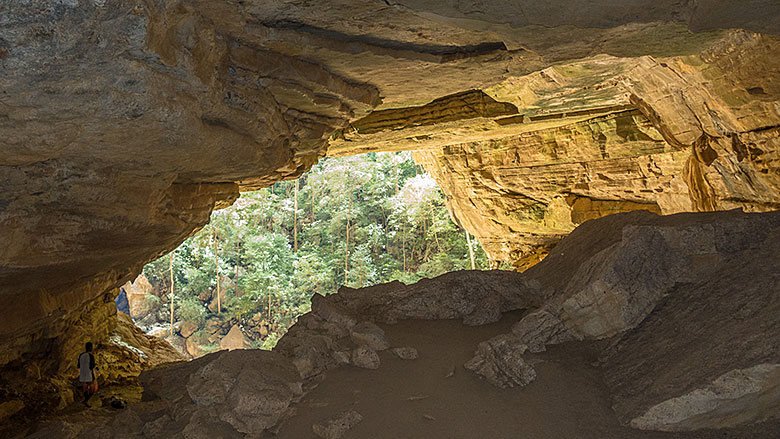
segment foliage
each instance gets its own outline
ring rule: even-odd
[[[409,153],[374,153],[353,157],[322,160],[298,180],[297,201],[295,181],[279,182],[269,188],[243,194],[232,207],[214,212],[210,223],[175,250],[173,261],[175,284],[175,318],[191,321],[201,326],[208,318],[217,314],[216,302],[217,270],[220,276],[220,319],[225,321],[233,319],[245,325],[257,324],[257,314],[270,323],[272,331],[264,340],[254,340],[254,347],[270,348],[299,315],[309,311],[311,294],[333,294],[343,285],[357,288],[395,280],[411,283],[425,277],[434,277],[450,271],[471,268],[465,234],[452,222],[440,191],[432,178],[413,162]],[[144,273],[158,291],[169,291],[169,256],[145,266]],[[488,260],[474,239],[477,269],[488,269]]]

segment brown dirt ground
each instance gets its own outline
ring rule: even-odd
[[[498,323],[481,327],[467,327],[456,321],[406,321],[384,327],[392,346],[411,346],[418,349],[421,358],[410,361],[401,360],[388,351],[380,353],[382,364],[378,370],[367,370],[346,366],[329,372],[323,382],[297,405],[297,414],[286,421],[276,437],[300,439],[316,438],[311,426],[347,409],[355,409],[364,419],[345,435],[344,439],[421,438],[519,438],[528,439],[593,438],[660,439],[683,438],[779,438],[778,424],[762,424],[743,429],[708,431],[680,434],[638,431],[621,426],[614,413],[599,369],[593,365],[596,357],[593,345],[571,344],[554,347],[538,357],[537,379],[525,388],[497,389],[461,366],[473,355],[478,343],[498,334],[507,332],[521,314],[509,313]],[[455,368],[454,377],[446,377]],[[425,397],[410,401],[410,397]]]

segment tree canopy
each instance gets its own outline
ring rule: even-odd
[[[254,317],[255,325],[261,315],[270,334],[254,343],[259,347],[269,346],[301,314],[309,310],[311,294],[333,294],[343,285],[356,288],[397,280],[408,283],[452,271],[471,268],[466,234],[453,223],[446,208],[443,196],[434,180],[405,153],[371,153],[353,157],[323,159],[297,181],[279,182],[268,188],[244,194],[229,208],[213,212],[210,224],[187,240],[174,252],[175,320],[192,322],[201,327],[214,316],[244,324]],[[167,256],[147,265],[143,272],[159,292],[169,292],[169,260]],[[476,240],[472,240],[478,269],[488,269],[488,261]],[[219,274],[219,311],[217,307],[217,270]]]

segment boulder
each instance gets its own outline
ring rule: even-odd
[[[219,318],[215,317],[209,317],[206,321],[204,328],[205,332],[209,334],[213,334],[221,330],[221,325],[222,323]]]
[[[401,359],[406,360],[412,360],[417,359],[419,355],[417,349],[410,347],[399,347],[391,349],[392,352]]]
[[[353,327],[350,333],[350,336],[353,342],[358,345],[365,345],[376,351],[380,351],[388,349],[390,345],[383,330],[376,325],[370,322],[361,322]]]
[[[238,350],[231,352],[223,352],[190,377],[187,384],[187,391],[193,402],[200,407],[212,407],[216,409],[217,418],[232,425],[238,431],[247,434],[258,434],[275,424],[288,408],[294,397],[301,395],[302,391],[299,375],[289,362],[270,351]]]
[[[188,338],[200,328],[194,322],[186,321],[181,323],[178,331],[180,335],[184,338]]]
[[[207,352],[203,350],[199,342],[193,337],[185,339],[185,343],[186,351],[190,356],[194,358],[198,358],[206,354]]]
[[[422,319],[426,320],[447,319],[463,319],[465,324],[478,325],[497,321],[503,312],[538,306],[543,301],[538,288],[524,281],[523,277],[510,272],[494,271],[489,272],[473,271],[451,272],[432,279],[423,279],[413,285],[405,285],[397,281],[360,289],[342,287],[336,295],[318,298],[317,308],[325,308],[326,303],[331,308],[339,309],[343,313],[370,319],[378,322],[393,323],[403,319]]]
[[[166,341],[185,357],[190,358],[190,355],[186,346],[186,340],[180,336],[176,334],[172,335],[174,336],[166,335],[162,338]]]
[[[138,320],[142,319],[155,309],[159,302],[154,295],[154,291],[153,287],[144,275],[140,274],[134,281],[127,283],[121,287],[125,292],[128,304],[130,315],[134,320]]]
[[[352,351],[351,362],[354,366],[367,369],[378,369],[380,365],[380,358],[376,351],[367,346],[363,345],[358,347]]]
[[[342,412],[322,423],[314,424],[312,428],[315,434],[319,437],[325,439],[339,439],[350,429],[362,421],[362,415],[354,410],[348,410],[343,412]]]
[[[339,356],[333,354],[338,350],[333,341],[330,337],[308,331],[297,330],[295,327],[279,340],[274,350],[281,353],[291,360],[303,378],[309,378],[318,375],[339,364],[341,361]]]
[[[328,322],[346,329],[350,329],[356,325],[357,323],[356,319],[350,315],[347,311],[327,300],[325,296],[314,294],[311,299],[311,309],[312,314],[316,315]]]
[[[250,345],[249,341],[243,333],[237,324],[233,325],[228,334],[221,339],[220,344],[220,349],[225,350],[243,349],[247,349]]]
[[[204,438],[203,433],[211,431],[218,435],[212,437],[260,437],[263,432],[273,426],[289,412],[292,401],[302,395],[302,382],[295,368],[285,357],[275,352],[258,350],[237,350],[233,351],[221,351],[184,363],[143,373],[140,378],[144,391],[144,400],[151,404],[160,401],[166,403],[157,405],[154,411],[158,418],[166,416],[170,418],[155,429],[165,433],[167,424],[187,433],[186,437]],[[235,435],[233,429],[241,435]]]
[[[482,376],[495,386],[503,388],[510,388],[517,385],[524,386],[528,384],[536,378],[536,371],[528,365],[523,357],[527,350],[527,346],[523,344],[519,338],[512,334],[504,334],[479,344],[475,356],[464,365],[465,368]]]

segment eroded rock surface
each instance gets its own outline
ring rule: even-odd
[[[324,439],[339,439],[350,429],[355,425],[361,422],[363,418],[360,414],[354,410],[348,410],[337,415],[333,418],[323,423],[313,425],[312,429],[317,436]]]
[[[362,132],[345,132],[345,137],[331,142],[332,155],[363,150],[415,149],[415,157],[437,180],[458,223],[478,238],[494,264],[505,263],[524,270],[539,261],[560,239],[584,221],[614,213],[643,210],[666,214],[690,211],[708,211],[741,208],[750,211],[775,210],[780,204],[780,182],[777,171],[779,78],[775,55],[780,49],[777,38],[740,32],[721,35],[719,41],[689,57],[595,57],[555,66],[524,76],[512,77],[484,91],[494,100],[517,106],[518,115],[474,116],[455,122],[447,121],[452,107],[439,105],[442,121],[434,126],[419,124]],[[433,110],[430,106],[406,109],[410,121]],[[362,120],[352,126],[362,127]]]
[[[161,415],[169,417],[170,424],[165,426],[167,431],[177,432],[190,426],[195,430],[201,422],[223,422],[229,424],[238,433],[256,435],[276,424],[289,408],[291,402],[302,394],[300,377],[291,363],[282,356],[273,352],[254,350],[219,351],[188,363],[144,373],[141,377],[146,399],[159,399],[168,403]]]
[[[620,420],[636,428],[676,431],[728,427],[779,417],[775,367],[780,357],[780,346],[772,335],[778,333],[780,310],[776,303],[778,287],[778,246],[780,242],[780,213],[750,214],[734,211],[708,214],[683,214],[661,217],[645,212],[621,214],[585,223],[553,249],[548,258],[522,275],[529,282],[538,282],[546,302],[513,325],[512,332],[484,342],[467,366],[501,388],[529,382],[534,378],[524,367],[535,357],[528,352],[541,352],[549,345],[580,340],[612,339],[602,354],[601,364]]]
[[[433,279],[424,279],[412,285],[405,285],[397,281],[360,289],[342,287],[337,295],[328,298],[327,301],[353,315],[363,315],[380,322],[392,323],[402,319],[463,319],[465,324],[476,325],[491,323],[498,320],[503,312],[533,307],[541,303],[538,289],[512,273],[497,271],[490,272],[468,271],[460,271],[446,274]]]

